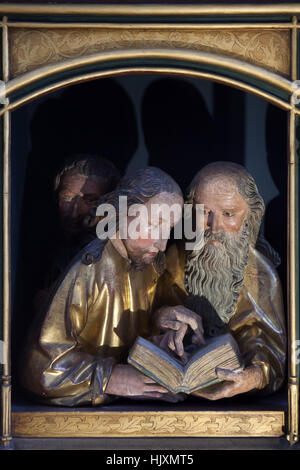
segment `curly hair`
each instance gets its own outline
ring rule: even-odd
[[[107,192],[112,191],[118,183],[121,177],[120,173],[113,163],[106,159],[95,155],[82,154],[75,154],[68,157],[65,164],[56,175],[54,183],[54,190],[55,194],[59,190],[62,180],[65,175],[74,173],[86,176],[92,176],[92,175],[100,177],[106,181],[107,187]]]

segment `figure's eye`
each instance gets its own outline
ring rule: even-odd
[[[224,214],[226,217],[233,217],[234,215],[234,213],[229,211],[225,211]]]
[[[202,209],[200,212],[204,215],[209,215],[210,211],[207,209]]]
[[[71,197],[73,196],[67,195],[63,195],[62,197],[61,195],[61,200],[67,202],[71,202],[73,198]]]

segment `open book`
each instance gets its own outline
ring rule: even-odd
[[[166,388],[174,394],[182,392],[188,394],[194,391],[214,384],[220,382],[215,371],[217,367],[234,370],[242,367],[242,361],[236,340],[229,333],[212,338],[207,339],[205,345],[197,349],[191,356],[189,360],[185,365],[178,359],[149,341],[139,336],[131,349],[128,358],[128,363]]]

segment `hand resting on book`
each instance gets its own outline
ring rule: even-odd
[[[140,398],[158,398],[162,399],[164,395],[169,394],[168,390],[158,384],[153,380],[140,372],[130,365],[117,364],[113,369],[105,391],[106,394],[129,397],[140,396]]]
[[[259,365],[252,365],[240,371],[233,371],[217,368],[216,371],[218,378],[224,381],[214,386],[192,392],[192,395],[211,400],[219,400],[219,399],[232,397],[238,394],[245,393],[254,389],[258,389],[262,388],[264,377],[262,369]]]
[[[150,400],[157,399],[172,403],[182,402],[186,397],[183,393],[173,394],[153,380],[140,372],[130,365],[124,365],[120,364],[115,366],[113,370],[105,392],[109,394],[120,396],[124,396],[131,399],[138,400]]]

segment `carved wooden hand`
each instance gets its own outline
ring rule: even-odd
[[[174,352],[185,361],[187,356],[184,352],[183,340],[189,329],[191,329],[193,333],[191,340],[192,344],[205,344],[204,336],[204,331],[201,317],[194,312],[181,305],[173,307],[163,307],[158,310],[155,315],[156,317],[156,326],[162,331],[166,332],[160,346],[164,348],[166,346]]]
[[[222,369],[216,369],[218,378],[224,380],[224,382],[215,386],[209,387],[205,389],[193,392],[192,395],[193,395],[211,400],[218,400],[223,398],[227,398],[256,389],[260,389],[263,382],[263,372],[259,365],[254,365],[245,368],[244,370],[238,372]]]

